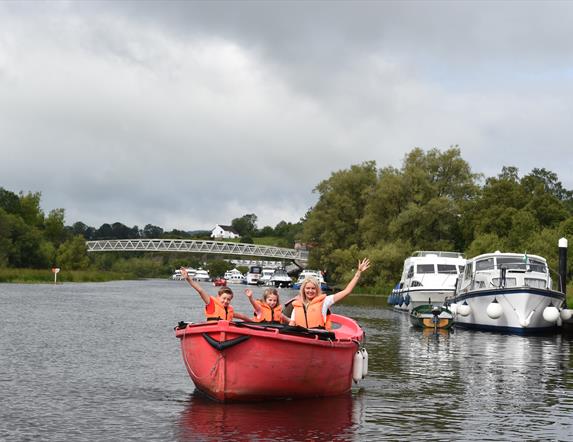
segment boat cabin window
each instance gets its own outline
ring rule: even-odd
[[[497,257],[497,265],[499,269],[502,266],[508,269],[515,270],[526,270],[526,264],[523,258],[516,257]]]
[[[489,259],[485,259],[477,261],[476,262],[476,271],[485,270],[490,270],[494,269],[494,259],[492,258],[487,258]]]
[[[517,282],[516,278],[506,278],[505,281],[505,287],[515,287],[517,286]],[[492,284],[496,287],[500,287],[500,278],[492,278]]]
[[[451,264],[439,264],[437,265],[438,269],[438,273],[441,274],[457,274],[457,268],[455,265]]]
[[[469,280],[471,279],[472,271],[472,264],[470,263],[465,266],[464,274],[464,278],[465,280]]]
[[[546,281],[542,279],[532,278],[525,278],[524,281],[525,286],[536,288],[545,289],[546,287]]]
[[[542,262],[534,259],[530,259],[529,262],[529,270],[531,271],[545,273],[547,272],[545,263]]]
[[[412,278],[414,275],[414,266],[410,266],[409,270],[408,271],[407,278]]]
[[[432,264],[418,264],[417,267],[417,273],[420,274],[431,274],[435,273],[434,265]]]

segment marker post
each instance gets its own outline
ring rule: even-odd
[[[53,266],[52,271],[54,274],[54,284],[58,283],[57,282],[57,275],[60,271],[60,268],[54,267]]]

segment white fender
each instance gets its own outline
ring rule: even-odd
[[[459,314],[463,316],[467,316],[470,314],[471,310],[470,306],[466,303],[468,302],[464,302],[464,303],[458,306],[457,310]]]
[[[548,322],[556,322],[560,315],[559,310],[555,307],[552,305],[550,305],[543,310],[543,318]]]
[[[567,321],[573,316],[572,314],[573,312],[571,309],[562,309],[560,313],[561,317],[562,320]]]
[[[365,348],[362,348],[361,350],[363,361],[362,373],[362,377],[365,377],[368,373],[368,361],[369,359],[368,354]]]
[[[359,350],[355,353],[354,357],[353,366],[353,374],[352,374],[354,382],[357,383],[362,379],[363,367],[363,358],[362,354],[360,350]]]
[[[492,319],[496,319],[500,318],[503,314],[503,309],[501,305],[494,299],[488,306],[486,310],[488,316]]]

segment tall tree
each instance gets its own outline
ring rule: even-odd
[[[246,214],[239,218],[232,219],[231,225],[242,237],[253,236],[257,229],[257,216],[254,214]]]
[[[368,161],[358,165],[353,165],[348,169],[335,172],[327,179],[318,184],[314,190],[319,196],[318,201],[308,214],[303,229],[303,240],[308,243],[316,245],[310,257],[321,256],[319,264],[322,268],[328,268],[335,264],[330,261],[330,256],[334,250],[346,248],[356,244],[360,247],[361,240],[359,230],[359,224],[369,197],[376,183],[377,175],[376,165],[374,161]]]

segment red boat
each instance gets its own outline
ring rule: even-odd
[[[226,279],[218,277],[219,278],[214,279],[213,284],[213,285],[217,287],[218,286],[226,286],[227,284],[227,283]]]
[[[363,331],[353,319],[333,314],[331,318],[333,326],[333,332],[282,325],[222,321],[193,324],[180,323],[176,328],[176,336],[180,339],[183,358],[190,376],[198,390],[217,401],[256,400],[287,398],[323,397],[344,394],[352,388],[354,358],[363,340]]]

